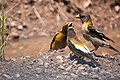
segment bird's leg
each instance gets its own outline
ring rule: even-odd
[[[95,48],[89,52],[93,52],[96,51],[99,47],[100,46],[95,46]]]
[[[96,49],[95,48],[90,51],[90,52],[94,52]]]

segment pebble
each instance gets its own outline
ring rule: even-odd
[[[15,58],[11,58],[12,61],[16,61],[16,59]]]
[[[72,69],[72,65],[71,65],[64,70],[69,71]]]
[[[25,58],[30,58],[30,56],[25,56]]]
[[[119,12],[120,10],[120,6],[118,5],[117,5],[114,7],[116,12]]]
[[[40,74],[42,71],[42,69],[40,68],[36,68],[35,70],[37,74]]]
[[[42,59],[38,59],[38,63],[36,63],[40,66],[43,66],[44,64],[43,60]]]
[[[31,66],[27,66],[28,70],[29,69],[33,68]]]
[[[89,7],[92,3],[92,1],[90,0],[86,0],[84,3],[84,8],[85,8]]]
[[[60,65],[59,68],[64,70],[66,68],[64,66]]]
[[[79,76],[73,73],[69,74],[74,78],[77,78]]]
[[[84,66],[80,66],[80,67],[77,68],[81,70],[85,69],[85,67]]]
[[[20,14],[22,13],[21,10],[18,10],[17,13]]]
[[[61,56],[56,56],[56,59],[61,60],[63,60],[63,57]]]
[[[75,67],[77,65],[77,61],[74,61],[73,64]]]
[[[19,74],[14,75],[18,78],[19,76],[20,78],[20,74]]]
[[[20,26],[17,26],[18,31],[19,30],[23,30],[23,26],[22,25],[18,25]]]
[[[45,62],[47,63],[44,63],[44,67],[47,68],[48,68],[49,64],[50,63]]]
[[[3,78],[4,77],[10,80],[11,79],[13,78],[9,75],[5,74],[3,74]]]
[[[12,32],[11,34],[13,39],[18,39],[20,37],[18,33],[16,32]]]
[[[63,57],[61,56],[56,56],[57,61],[58,63],[62,63],[63,61]]]
[[[65,61],[61,60],[57,60],[58,63],[63,63]]]
[[[34,32],[38,31],[38,28],[33,28],[33,30]]]
[[[61,74],[65,75],[70,74],[68,72],[64,72]]]
[[[12,21],[11,24],[12,27],[15,27],[16,25],[16,21]]]
[[[96,73],[96,75],[92,75],[93,78],[101,79],[100,78]]]
[[[83,72],[80,74],[84,75],[88,75],[88,73],[87,72]]]

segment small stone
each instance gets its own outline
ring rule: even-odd
[[[20,14],[22,13],[21,10],[18,10],[17,13]]]
[[[86,67],[84,68],[90,68],[88,64],[83,65]]]
[[[84,75],[88,75],[88,73],[87,72],[83,72],[80,74]]]
[[[120,10],[120,6],[118,5],[117,5],[114,7],[116,12],[119,12]]]
[[[16,22],[14,21],[12,21],[11,24],[12,27],[15,27],[16,26]]]
[[[25,58],[30,58],[30,56],[25,56]]]
[[[37,74],[40,74],[42,71],[42,69],[40,68],[36,68],[35,70]]]
[[[56,76],[56,78],[61,78],[61,76]]]
[[[11,78],[12,80],[12,77],[6,74],[3,74],[3,78],[4,77],[10,80]]]
[[[97,75],[92,75],[93,78],[99,78],[99,76]]]
[[[63,63],[63,60],[57,60],[58,63]]]
[[[42,59],[38,59],[38,63],[36,63],[40,66],[43,66],[44,64],[43,60]]]
[[[11,34],[13,39],[18,39],[20,37],[18,33],[16,32],[12,32]]]
[[[69,71],[70,71],[72,67],[72,65],[71,65],[64,70]]]
[[[109,53],[102,53],[103,56],[105,56],[109,55]]]
[[[29,69],[33,68],[31,66],[27,66],[28,70]]]
[[[33,28],[33,30],[34,32],[38,31],[38,28]]]
[[[61,74],[65,75],[69,74],[69,72],[64,72]]]
[[[73,78],[77,78],[79,76],[73,73],[71,73],[71,75]]]
[[[77,61],[74,61],[73,64],[75,67],[77,63]]]
[[[12,61],[16,61],[16,59],[15,58],[11,58]]]
[[[17,26],[18,31],[19,30],[23,30],[23,26],[22,25],[18,25],[20,26]]]
[[[92,1],[90,0],[86,0],[84,3],[84,8],[85,8],[89,7],[92,3]]]
[[[19,74],[14,75],[18,78],[19,76],[20,78],[20,74]]]
[[[84,66],[80,66],[80,67],[77,68],[81,70],[85,69],[85,67]]]
[[[56,59],[61,60],[64,58],[61,56],[57,56]]]
[[[48,68],[49,64],[50,63],[44,63],[44,67],[47,68]]]
[[[60,65],[59,68],[64,70],[66,68],[64,66]]]

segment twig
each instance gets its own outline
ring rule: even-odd
[[[46,25],[44,21],[35,7],[33,7],[34,12],[39,19],[42,23],[45,27]]]
[[[14,9],[14,8],[20,4],[20,2],[16,4],[15,5],[5,12],[5,14],[9,13],[10,11]]]
[[[68,20],[68,18],[65,14],[63,10],[61,8],[57,2],[57,7],[58,7],[60,11],[57,12],[61,12],[65,19]]]

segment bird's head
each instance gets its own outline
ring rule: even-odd
[[[63,33],[67,34],[67,29],[72,26],[73,23],[71,22],[66,22],[63,27],[62,30]]]
[[[77,17],[75,18],[81,19],[82,23],[87,22],[90,20],[91,20],[90,15],[86,13],[82,12],[74,17]]]
[[[67,29],[67,33],[68,37],[72,38],[76,36],[76,34],[74,28],[75,27],[70,27]]]

